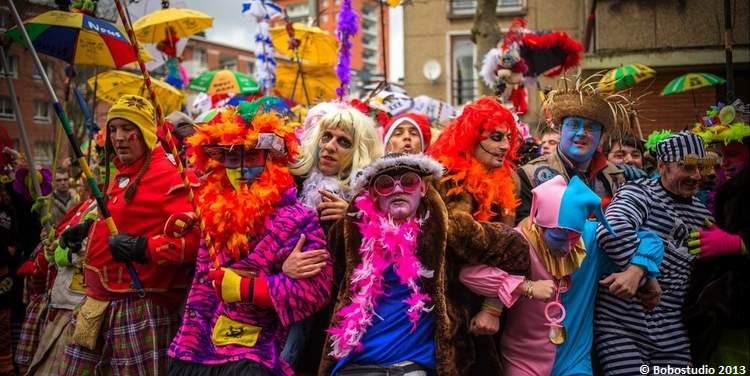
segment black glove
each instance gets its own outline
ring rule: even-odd
[[[65,248],[74,253],[77,253],[80,249],[82,245],[82,241],[87,237],[89,230],[94,221],[89,220],[67,228],[60,236],[59,245],[63,248]]]
[[[133,261],[146,264],[148,260],[146,253],[147,251],[147,238],[142,236],[134,236],[122,233],[108,238],[108,243],[114,259],[122,262],[129,261]]]

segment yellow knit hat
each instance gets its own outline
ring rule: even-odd
[[[146,145],[152,151],[157,141],[154,108],[150,101],[142,97],[134,95],[124,95],[118,99],[116,103],[111,107],[107,115],[107,125],[113,118],[119,118],[127,120],[135,124],[140,130]]]

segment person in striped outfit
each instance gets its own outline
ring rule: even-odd
[[[713,221],[711,213],[696,197],[702,174],[714,166],[707,161],[704,143],[696,134],[681,132],[659,142],[656,147],[660,180],[640,179],[626,184],[618,190],[606,212],[606,216],[616,235],[599,226],[597,234],[598,243],[620,269],[628,268],[639,245],[637,232],[641,230],[653,231],[664,243],[664,255],[657,287],[653,280],[646,281],[645,270],[638,268],[617,283],[608,284],[614,273],[600,282],[595,313],[595,347],[605,375],[626,375],[641,374],[640,366],[688,366],[691,362],[689,338],[681,317],[681,313],[694,256],[689,253],[687,245],[690,232],[701,229],[706,220]],[[661,301],[654,307],[645,307],[635,292],[645,284],[655,290],[661,289]]]

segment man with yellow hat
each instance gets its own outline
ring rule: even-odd
[[[147,100],[136,95],[127,95],[120,98],[111,108],[107,116],[107,127],[110,141],[106,148],[115,155],[113,162],[118,171],[107,188],[108,207],[119,231],[119,235],[111,235],[103,219],[79,225],[87,227],[77,233],[86,235],[85,271],[86,295],[75,316],[75,328],[59,371],[60,375],[105,374],[159,375],[167,371],[167,348],[178,327],[180,312],[176,309],[184,298],[191,281],[189,264],[195,263],[200,234],[197,226],[193,226],[193,210],[172,156],[167,154],[157,142],[153,105]],[[132,262],[144,287],[144,293],[140,294],[134,287],[125,265],[127,261]]]

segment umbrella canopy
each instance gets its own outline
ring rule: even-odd
[[[674,79],[667,84],[662,91],[660,95],[664,96],[694,90],[699,88],[717,85],[725,83],[726,80],[716,75],[709,73],[689,73],[680,76]]]
[[[130,63],[135,62],[137,58],[129,41],[123,30],[118,26],[103,20],[80,13],[75,13],[60,11],[48,11],[23,22],[37,52],[63,60],[71,64],[87,64],[118,68]],[[26,45],[19,29],[15,27],[6,33],[16,42],[25,47]]]
[[[291,27],[294,29],[294,38],[299,40],[299,56],[302,61],[312,64],[327,64],[332,65],[337,61],[338,45],[337,39],[320,28],[299,23],[293,23]],[[270,28],[270,33],[273,44],[276,50],[282,54],[291,57],[296,57],[294,51],[290,47],[289,43],[290,37],[285,26]]]
[[[211,95],[218,94],[248,94],[257,93],[260,89],[259,85],[249,76],[240,72],[226,69],[222,70],[208,71],[201,74],[190,82],[188,89],[200,92],[204,92]]]
[[[213,25],[213,17],[191,9],[179,8],[166,8],[154,12],[144,16],[133,23],[133,29],[136,35],[137,40],[144,43],[158,43],[167,36],[167,32],[179,38],[190,36],[209,28]]]
[[[277,67],[277,80],[275,88],[278,93],[287,98],[289,98],[300,104],[310,106],[324,101],[333,100],[336,96],[335,91],[339,84],[339,80],[332,65],[323,65],[301,64],[302,73],[298,76],[299,64],[281,62]]]
[[[146,96],[147,91],[144,80],[142,76],[123,71],[114,70],[101,73],[91,78],[87,81],[89,86],[93,89],[96,83],[97,86],[96,93],[97,98],[107,103],[113,104],[123,95],[131,94],[135,95]],[[170,85],[162,81],[154,80],[152,83],[155,90],[157,100],[167,114],[181,109],[184,99],[184,94]]]
[[[625,89],[654,76],[656,72],[648,66],[641,64],[629,64],[611,70],[602,77],[598,84],[598,89],[604,91],[612,91]]]

